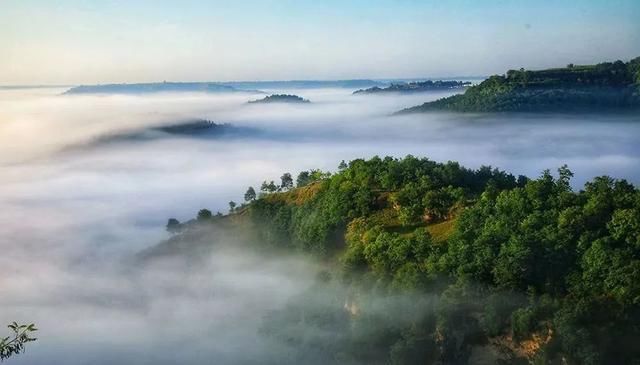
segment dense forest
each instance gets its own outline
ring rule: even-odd
[[[566,67],[535,71],[527,70],[510,70],[504,75],[494,75],[481,83],[466,90],[464,94],[456,95],[402,110],[398,114],[433,111],[478,112],[522,112],[622,110],[640,108],[640,56],[626,63],[619,61],[582,66],[570,64]]]
[[[185,224],[171,218],[166,228],[175,235],[161,246],[187,248],[191,239],[203,226],[240,232],[263,246],[306,252],[325,262],[327,270],[319,273],[316,286],[264,320],[263,333],[294,348],[287,358],[290,363],[453,364],[480,363],[525,364],[631,364],[640,362],[640,220],[640,191],[627,181],[601,176],[585,184],[583,189],[575,192],[569,183],[573,173],[564,165],[554,174],[546,170],[537,178],[518,177],[491,167],[467,169],[454,162],[438,163],[425,158],[408,157],[401,159],[387,157],[341,163],[336,174],[315,170],[301,172],[296,180],[286,172],[279,183],[265,181],[258,192],[252,187],[247,190],[242,206],[230,201],[230,214],[214,214],[203,208],[196,219]]]
[[[471,85],[471,82],[465,81],[448,81],[436,80],[438,81],[426,80],[428,81],[414,82],[392,83],[390,86],[382,88],[377,86],[365,89],[360,89],[353,92],[353,94],[366,94],[389,93],[409,93],[445,90],[458,89],[466,87]]]

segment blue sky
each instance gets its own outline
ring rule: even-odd
[[[0,84],[92,83],[153,81],[378,78],[500,74],[508,68],[538,68],[575,63],[587,63],[640,56],[640,0],[562,1],[494,1],[413,1],[409,0],[385,1],[322,1],[290,0],[212,1],[195,0],[175,1],[112,1],[0,0]]]

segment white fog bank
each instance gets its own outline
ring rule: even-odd
[[[317,168],[334,171],[341,160],[389,155],[399,157],[410,154],[439,161],[453,160],[473,169],[488,164],[518,175],[537,176],[542,170],[567,164],[575,174],[574,188],[597,175],[606,174],[640,184],[640,117],[636,115],[474,115],[430,114],[390,117],[391,112],[447,95],[443,93],[408,95],[351,95],[352,89],[273,90],[299,95],[312,101],[310,105],[249,105],[245,102],[262,96],[249,94],[165,94],[138,96],[60,96],[64,89],[0,90],[0,268],[0,324],[16,321],[37,323],[40,339],[10,362],[18,364],[100,364],[123,363],[153,364],[172,363],[251,363],[260,352],[256,333],[260,317],[309,286],[316,269],[302,258],[266,259],[244,250],[223,250],[212,256],[204,267],[156,266],[133,276],[120,266],[129,256],[168,237],[163,227],[169,217],[188,220],[202,208],[226,212],[230,199],[240,203],[247,186],[258,187],[263,180],[277,180],[282,173]],[[107,134],[146,128],[197,118],[257,129],[263,134],[238,138],[199,139],[180,136],[143,141],[125,141],[104,145],[91,145],[92,140]]]

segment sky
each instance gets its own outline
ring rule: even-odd
[[[0,0],[0,85],[81,84],[123,82],[324,79],[435,77],[442,76],[482,76],[522,67],[530,69],[640,57],[640,0],[585,0],[487,1],[339,0],[311,1],[306,0],[184,1],[145,0],[116,1],[100,0]]]

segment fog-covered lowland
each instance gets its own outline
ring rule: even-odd
[[[408,292],[386,297],[371,291],[353,307],[350,289],[336,279],[327,284],[327,275],[335,275],[334,261],[295,250],[268,250],[247,238],[218,229],[192,240],[212,242],[197,258],[177,254],[146,255],[170,235],[164,229],[169,217],[188,222],[201,208],[227,213],[229,201],[241,202],[248,186],[259,188],[263,180],[278,180],[284,171],[296,175],[303,170],[337,171],[339,162],[362,158],[414,155],[440,162],[452,160],[474,170],[488,164],[513,174],[537,178],[543,170],[568,165],[575,175],[570,182],[576,190],[596,176],[605,174],[640,185],[640,116],[636,114],[469,114],[431,113],[391,116],[395,111],[451,95],[451,91],[414,94],[352,95],[353,88],[313,88],[297,89],[260,89],[268,94],[292,94],[313,101],[305,104],[246,104],[266,94],[246,92],[63,95],[65,88],[0,89],[0,324],[13,321],[37,323],[39,340],[10,361],[16,364],[188,364],[371,363],[374,359],[336,358],[333,353],[351,316],[362,310],[371,320],[353,328],[352,346],[367,349],[369,336],[424,320],[438,299]],[[207,121],[233,128],[233,132],[205,138],[167,128],[193,121]],[[320,326],[314,314],[345,306],[343,313],[326,320],[332,325]],[[509,292],[498,298],[503,301],[520,300],[526,292]],[[303,313],[294,326],[286,317],[290,312]],[[308,351],[301,357],[298,350],[301,340]],[[181,245],[189,246],[189,235]]]

